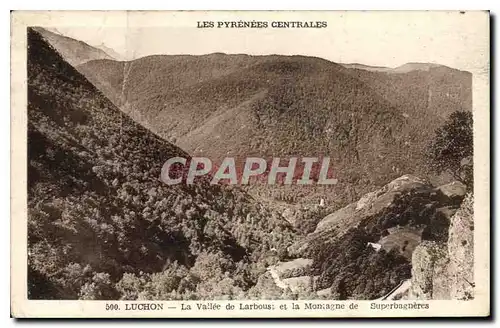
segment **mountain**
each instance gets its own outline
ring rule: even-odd
[[[105,59],[112,59],[114,58],[101,49],[92,46],[82,41],[76,40],[57,33],[53,32],[41,27],[32,27],[35,30],[57,50],[67,62],[73,66],[76,66],[92,60]]]
[[[463,281],[471,276],[470,246],[461,254],[459,245],[471,244],[471,197],[459,209],[467,187],[457,182],[437,187],[413,175],[404,175],[377,189],[359,177],[363,169],[370,170],[382,180],[391,176],[375,167],[407,161],[406,153],[396,147],[400,137],[411,127],[381,91],[374,91],[365,74],[319,59],[274,56],[262,57],[215,55],[145,58],[153,63],[140,65],[146,71],[134,71],[134,65],[112,61],[91,61],[90,65],[101,65],[103,75],[112,77],[107,87],[100,90],[70,64],[36,30],[29,28],[28,33],[28,293],[29,299],[138,300],[283,299],[363,299],[392,298],[410,289],[411,296],[428,286],[434,274],[426,261],[436,245],[448,245],[448,254],[434,267],[439,269],[448,256],[451,260],[449,281],[462,281],[460,289],[447,292],[457,298],[469,298],[471,291]],[[290,212],[286,214],[272,202],[261,202],[235,186],[210,185],[203,178],[194,184],[165,185],[159,179],[162,166],[167,159],[178,156],[190,158],[190,154],[139,124],[126,114],[122,109],[140,118],[154,117],[173,120],[170,130],[191,132],[195,123],[208,129],[210,124],[221,122],[227,128],[245,112],[249,115],[250,132],[259,132],[262,144],[245,144],[236,131],[231,137],[245,151],[275,152],[286,156],[296,149],[303,154],[313,154],[322,148],[343,150],[340,165],[354,164],[343,184],[373,190],[338,210],[319,206],[307,213]],[[157,95],[149,102],[158,107],[130,107],[128,100],[143,101],[131,95]],[[347,128],[343,138],[337,132],[328,140],[315,127],[325,128],[329,124],[334,129]],[[216,110],[227,114],[228,122],[215,118],[211,105],[225,104]],[[349,151],[356,150],[360,159],[376,162],[352,161]],[[171,90],[169,102],[159,102],[165,90]],[[108,92],[121,106],[121,110],[104,95]],[[177,74],[157,75],[157,68]],[[162,86],[150,78],[170,81]],[[157,59],[173,62],[156,66]],[[116,94],[117,83],[123,85],[120,95]],[[307,140],[301,139],[301,128],[305,136],[316,136]],[[442,288],[447,282],[440,281],[436,286]],[[172,108],[186,110],[171,113]],[[163,109],[172,116],[163,116]],[[421,78],[420,70],[414,78]]]
[[[403,65],[397,67],[392,70],[391,73],[406,73],[414,71],[428,71],[434,68],[445,67],[444,65],[435,64],[431,63],[419,63],[413,62],[415,63],[407,63]]]
[[[28,284],[29,299],[189,299],[198,298],[207,299],[243,295],[254,285],[268,262],[273,263],[287,256],[286,248],[294,242],[297,234],[291,225],[278,214],[269,210],[236,188],[208,185],[203,179],[192,185],[183,184],[168,186],[159,180],[162,165],[169,158],[177,156],[189,158],[187,153],[150,132],[124,114],[71,65],[33,28],[28,30]]]
[[[112,48],[108,47],[103,43],[100,45],[96,47],[104,51],[105,53],[110,55],[113,59],[118,60],[122,60],[123,58],[123,56],[121,55]]]
[[[452,110],[471,109],[471,77],[469,73],[441,67],[398,74],[389,74],[350,68],[319,58],[299,56],[265,56],[231,55],[217,53],[203,56],[150,56],[127,62],[104,60],[91,61],[77,67],[84,75],[126,113],[164,139],[170,140],[193,155],[202,155],[218,160],[226,156],[244,157],[249,156],[271,157],[308,156],[330,156],[339,184],[332,188],[296,188],[287,199],[300,200],[325,198],[330,202],[346,203],[406,172],[422,175],[427,175],[425,154],[427,145],[435,130]],[[271,192],[274,198],[279,194]]]
[[[366,65],[358,63],[351,63],[347,64],[340,64],[344,67],[347,68],[356,69],[360,69],[377,72],[389,72],[393,70],[392,68],[380,66],[374,66]]]
[[[394,69],[387,73],[378,73],[360,69],[350,69],[349,72],[356,78],[366,83],[382,97],[401,110],[408,121],[412,121],[417,129],[421,132],[420,137],[425,138],[425,133],[433,132],[453,112],[457,110],[471,111],[472,107],[472,73],[458,70],[443,65],[419,63],[409,63]]]
[[[386,67],[380,66],[373,66],[357,63],[341,64],[343,67],[353,69],[360,69],[373,72],[381,72],[393,74],[404,73],[415,71],[429,71],[434,68],[444,68],[447,66],[437,64],[429,63],[420,63],[415,62],[411,63],[407,63],[402,65],[395,68]]]
[[[326,295],[330,299],[375,299],[383,297],[404,283],[406,293],[410,284],[414,290],[418,286],[425,290],[425,279],[433,279],[432,262],[436,257],[423,255],[419,252],[428,245],[446,245],[448,241],[452,242],[454,255],[462,261],[459,265],[468,271],[462,274],[470,279],[471,271],[470,260],[465,262],[465,257],[458,246],[462,239],[468,239],[464,244],[470,244],[470,223],[457,222],[456,214],[466,193],[466,187],[458,182],[436,187],[421,179],[411,175],[403,175],[379,189],[365,195],[358,200],[326,216],[317,223],[315,231],[300,239],[288,249],[290,254],[301,259],[302,265],[297,265],[297,261],[282,263],[274,268],[292,267],[295,272],[284,275],[280,274],[281,278],[295,278],[307,281],[304,276],[314,277],[314,289],[318,295]],[[420,294],[416,298],[423,299],[425,295]],[[469,236],[461,238],[463,232]],[[468,253],[470,259],[470,249],[466,249]]]

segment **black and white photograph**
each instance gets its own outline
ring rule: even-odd
[[[18,238],[11,239],[20,253],[12,267],[24,273],[16,278],[22,302],[54,301],[90,304],[104,316],[202,317],[207,316],[398,316],[455,315],[489,315],[489,12],[131,12],[13,12],[12,25],[19,26],[20,80],[25,79],[17,105],[20,142],[18,176],[11,174],[19,205]]]

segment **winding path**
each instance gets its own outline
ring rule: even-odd
[[[380,298],[376,299],[377,300],[394,300],[396,296],[401,295],[407,291],[411,286],[411,279],[407,279],[402,281],[386,295]]]
[[[267,268],[268,271],[271,275],[276,285],[281,288],[284,289],[288,288],[288,285],[284,282],[281,279],[275,269],[274,266],[271,266]]]

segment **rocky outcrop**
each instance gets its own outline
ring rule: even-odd
[[[466,187],[463,183],[456,181],[437,187],[436,190],[440,192],[441,196],[445,199],[442,199],[446,202],[457,204],[460,204],[463,199],[465,196],[467,188]]]
[[[330,240],[335,239],[343,235],[348,230],[357,226],[362,221],[370,217],[374,217],[384,211],[393,204],[395,198],[406,192],[415,191],[426,193],[430,193],[437,192],[430,184],[423,180],[412,175],[404,175],[387,184],[383,187],[362,197],[359,201],[352,203],[327,216],[318,223],[315,231],[303,239],[291,246],[288,250],[290,254],[297,256],[301,256],[307,251],[310,242],[326,236]]]
[[[439,276],[435,274],[435,271],[443,267],[443,261],[446,261],[446,248],[444,244],[432,242],[424,241],[417,247],[413,253],[412,262],[412,270],[411,287],[409,291],[409,298],[414,299],[429,300],[435,298],[437,295],[433,295],[435,278]]]
[[[365,195],[356,202],[350,204],[324,217],[317,225],[315,231],[296,243],[289,247],[288,252],[293,256],[301,256],[308,255],[307,251],[311,242],[328,239],[330,241],[339,238],[347,231],[358,226],[361,222],[371,218],[376,220],[389,210],[390,208],[395,206],[395,200],[400,196],[404,194],[411,193],[417,197],[424,197],[429,200],[429,204],[425,204],[435,212],[437,212],[449,222],[451,218],[455,213],[464,197],[466,188],[462,183],[456,181],[448,184],[437,187],[433,187],[429,182],[412,175],[403,175],[377,190],[369,193]],[[404,251],[406,257],[410,257],[413,250],[420,241],[420,238],[406,238],[410,244]],[[435,234],[435,231],[430,231],[429,228],[423,234]],[[398,236],[393,236],[388,239],[394,239]],[[422,230],[417,233],[422,234]],[[431,236],[426,239],[432,239]]]
[[[413,253],[411,287],[407,298],[414,299],[450,299],[465,300],[473,298],[474,285],[473,268],[474,263],[473,244],[473,197],[470,193],[464,200],[460,208],[451,218],[448,237],[448,241],[444,243],[424,242],[417,247]]]
[[[473,268],[474,266],[474,251],[473,247],[474,243],[473,196],[469,195],[463,202],[461,207],[451,220],[448,244],[447,246],[449,257],[449,269],[451,281],[451,285],[450,295],[452,299],[459,299],[461,300],[473,298],[474,282]]]
[[[397,227],[388,229],[389,234],[381,238],[378,243],[381,249],[385,250],[387,252],[395,248],[399,250],[402,255],[411,260],[412,254],[416,247],[421,243],[422,239],[422,228]]]
[[[310,291],[310,276],[318,275],[317,283],[313,283],[313,289],[319,297],[336,297],[341,299],[352,297],[371,299],[383,297],[390,299],[410,298],[415,299],[431,299],[468,298],[469,292],[462,282],[471,282],[470,274],[461,275],[460,270],[469,270],[472,266],[472,250],[463,247],[473,242],[463,231],[471,228],[471,215],[466,209],[471,200],[466,200],[462,208],[458,211],[465,195],[465,186],[458,181],[437,187],[413,175],[404,175],[381,188],[326,216],[317,224],[314,231],[288,248],[289,254],[301,258],[295,261],[281,263],[271,269],[273,274],[279,278],[278,282],[295,291]],[[303,272],[294,268],[306,259],[313,259],[309,269]],[[300,286],[293,289],[289,285]]]
[[[327,216],[322,220],[318,224],[315,232],[320,232],[328,229],[333,226],[341,224],[347,221],[352,221],[353,215],[361,218],[370,216],[380,212],[392,204],[395,197],[407,191],[420,189],[429,191],[433,188],[427,182],[417,177],[410,175],[403,175],[381,188],[365,195],[356,202],[349,205]]]

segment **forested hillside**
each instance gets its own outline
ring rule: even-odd
[[[161,137],[170,140],[193,155],[204,155],[216,160],[226,156],[330,156],[339,181],[335,188],[272,188],[271,195],[278,199],[288,199],[295,202],[310,198],[315,199],[323,198],[339,204],[345,204],[405,173],[409,173],[425,176],[429,174],[425,157],[425,148],[434,131],[453,110],[470,110],[471,98],[471,74],[440,66],[432,66],[425,70],[418,67],[411,71],[395,74],[348,68],[319,58],[299,56],[266,56],[226,55],[218,53],[201,56],[150,56],[127,62],[97,60],[78,66],[79,70],[123,111]]]
[[[425,176],[452,170],[457,180],[472,172],[472,119],[470,111],[470,74],[441,66],[413,64],[401,68],[399,73],[377,72],[341,66],[318,58],[298,56],[256,56],[215,54],[203,56],[150,56],[130,62],[95,60],[74,68],[37,30],[28,29],[28,290],[30,299],[279,299],[376,299],[410,278],[412,252],[421,242],[446,243],[451,218],[473,182],[470,178],[437,187],[413,174]],[[214,160],[227,156],[248,157],[329,156],[339,185],[331,186],[252,186],[245,191],[238,186],[210,185],[202,178],[194,184],[166,185],[159,180],[162,166],[170,157],[204,155]],[[435,130],[450,112],[458,110],[442,128]],[[310,204],[320,197],[327,199],[327,205]]]
[[[202,181],[193,185],[167,186],[159,181],[161,167],[169,157],[188,155],[177,147],[161,139],[136,123],[114,105],[82,75],[71,66],[33,29],[28,30],[28,233],[29,299],[79,299],[155,298],[168,299],[237,297],[253,286],[267,265],[287,256],[286,248],[293,242],[296,233],[281,216],[266,209],[243,192],[219,186],[209,186]]]
[[[391,70],[390,73],[376,73],[361,69],[354,69],[348,70],[352,75],[361,80],[366,82],[370,87],[396,107],[402,110],[408,121],[414,122],[419,129],[433,132],[453,112],[458,110],[467,111],[472,110],[472,73],[461,71],[440,65],[429,64],[410,63]]]

